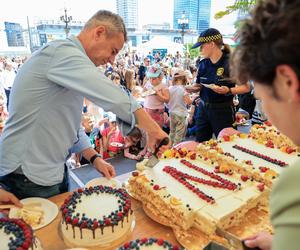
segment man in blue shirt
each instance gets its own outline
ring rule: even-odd
[[[83,102],[84,97],[106,110],[111,111],[117,115],[120,128],[125,136],[136,125],[144,129],[149,135],[149,146],[153,149],[158,142],[167,136],[160,128],[146,113],[133,97],[114,84],[100,72],[97,66],[114,62],[115,57],[122,48],[127,36],[124,22],[119,16],[108,11],[100,10],[87,22],[78,37],[73,36],[65,40],[57,40],[47,44],[31,56],[18,72],[11,93],[11,101],[9,107],[9,116],[3,133],[0,139],[0,185],[13,193],[19,198],[23,198],[33,196],[48,197],[68,190],[67,170],[64,164],[70,153],[80,153],[94,164],[95,168],[109,178],[115,175],[114,168],[103,160],[91,146],[90,141],[80,126]]]

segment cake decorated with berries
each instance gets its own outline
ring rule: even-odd
[[[250,179],[244,180],[241,174],[233,170],[226,172],[215,171],[214,167],[198,159],[196,152],[191,152],[172,149],[173,154],[170,158],[170,151],[166,151],[157,165],[153,168],[147,168],[144,162],[139,163],[137,167],[139,170],[133,173],[129,181],[128,189],[131,194],[138,199],[143,202],[144,207],[150,210],[152,214],[166,218],[172,226],[187,230],[194,227],[208,235],[214,234],[217,227],[226,229],[239,224],[247,212],[253,208],[266,207],[269,193],[269,189],[263,183]]]
[[[138,239],[126,243],[121,247],[117,250],[137,250],[135,249],[144,250],[182,250],[184,249],[176,245],[174,245],[169,242],[162,239],[150,238],[140,238],[142,239]]]
[[[85,247],[94,246],[104,247],[118,245],[125,241],[132,229],[134,222],[134,218],[130,199],[125,189],[120,188],[119,189],[101,185],[92,187],[79,189],[71,194],[64,202],[61,207],[62,215],[61,229],[64,241],[67,245],[74,246],[81,246]]]
[[[265,144],[259,142],[250,135],[238,134],[233,136],[222,138],[220,141],[212,140],[202,143],[197,146],[197,154],[199,159],[210,165],[216,167],[220,172],[235,170],[244,176],[244,178],[253,178],[258,181],[262,182],[271,187],[273,182],[277,179],[282,171],[299,159],[299,155],[295,152],[291,153],[287,153],[275,147],[270,142]]]
[[[288,137],[283,134],[275,127],[268,121],[264,122],[266,123],[260,125],[258,124],[253,125],[250,130],[250,136],[260,144],[263,144],[267,146],[267,147],[276,148],[285,153],[290,154],[295,154],[300,153],[300,147],[296,146]]]
[[[20,250],[38,250],[42,249],[40,242],[37,239],[34,235],[32,228],[22,220],[18,219],[0,218],[0,234],[1,250],[11,250],[15,249]]]

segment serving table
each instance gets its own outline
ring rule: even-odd
[[[133,240],[139,238],[149,237],[162,238],[176,245],[180,245],[179,244],[175,237],[172,229],[168,227],[162,225],[156,222],[151,219],[146,215],[140,202],[132,198],[132,208],[134,212],[136,221],[135,226],[132,233],[128,237],[128,241]],[[59,212],[58,216],[56,217],[54,221],[45,227],[40,229],[36,231],[36,235],[42,243],[44,250],[61,250],[70,248],[66,246],[60,234],[61,213]],[[68,192],[49,198],[49,200],[55,203],[59,208],[63,203],[64,199],[68,197],[72,192]],[[125,174],[116,178],[120,181],[124,181],[128,178],[129,174]],[[99,249],[99,247],[87,248],[90,249]],[[114,248],[111,249],[114,250]]]

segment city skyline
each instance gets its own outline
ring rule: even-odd
[[[88,0],[84,6],[84,11],[82,11],[82,5],[77,2],[72,2],[71,0],[63,1],[53,0],[50,2],[46,1],[30,0],[24,1],[16,0],[13,2],[8,2],[3,6],[0,15],[0,22],[3,23],[4,21],[20,23],[22,26],[27,27],[26,18],[28,15],[31,23],[32,23],[38,19],[37,17],[45,19],[59,19],[59,18],[63,12],[64,7],[68,7],[68,13],[76,20],[80,20],[85,21],[94,14],[97,9],[107,9],[117,13],[116,1],[112,0]],[[173,0],[153,0],[149,1],[145,0],[138,0],[139,12],[138,19],[139,29],[144,25],[151,23],[161,24],[165,22],[170,23],[173,27],[173,12],[174,4]],[[230,15],[220,20],[215,20],[213,17],[216,12],[220,10],[224,10],[226,6],[231,4],[235,0],[227,0],[225,4],[223,0],[212,0],[211,12],[211,16],[210,20],[211,26],[220,29],[223,34],[231,34],[235,32],[233,24],[236,19],[236,15]]]

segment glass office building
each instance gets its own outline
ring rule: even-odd
[[[7,42],[8,46],[13,47],[25,46],[24,45],[24,41],[23,37],[22,28],[20,24],[19,23],[5,22],[4,23],[7,40]]]
[[[196,30],[200,33],[202,31],[208,28],[210,24],[211,1],[212,0],[174,0],[173,26],[174,29],[181,29],[181,27],[178,23],[178,19],[181,18],[181,17],[184,12],[185,16],[185,17],[189,19],[189,24],[187,28],[189,29]]]
[[[199,0],[198,3],[199,3],[198,16],[198,24],[197,29],[199,33],[203,31],[208,28],[209,28],[210,24],[211,3],[211,0]]]
[[[117,0],[117,13],[123,18],[126,28],[138,29],[138,0]]]

